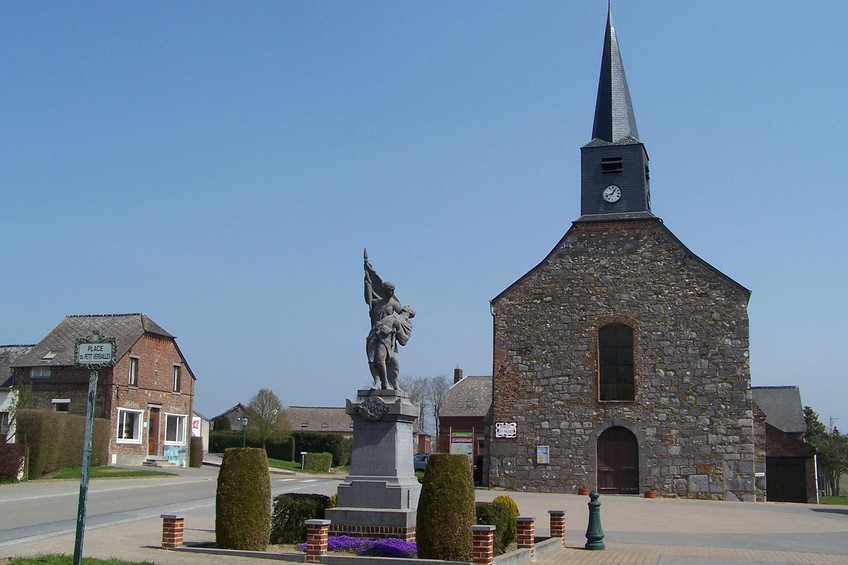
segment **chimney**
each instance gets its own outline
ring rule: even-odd
[[[463,372],[461,368],[460,367],[456,367],[454,371],[454,384],[458,383],[463,377]]]

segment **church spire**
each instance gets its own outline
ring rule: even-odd
[[[612,19],[611,8],[608,8],[608,13],[593,129],[592,138],[614,143],[625,143],[638,142],[639,138],[635,118],[615,30]]]
[[[609,7],[596,105],[592,140],[581,148],[581,216],[578,221],[600,221],[646,219],[656,218],[651,212],[648,155],[644,145],[639,138],[628,86],[625,76],[611,12]]]

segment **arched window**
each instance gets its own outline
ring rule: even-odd
[[[600,329],[598,335],[599,365],[599,397],[601,401],[631,401],[635,399],[633,352],[633,328],[623,324],[610,324]]]

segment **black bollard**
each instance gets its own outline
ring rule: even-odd
[[[588,504],[589,510],[589,519],[586,534],[587,541],[584,547],[588,550],[605,550],[605,546],[603,542],[604,536],[601,524],[600,515],[600,508],[601,504],[598,500],[600,496],[598,492],[591,492],[589,496],[591,500]]]

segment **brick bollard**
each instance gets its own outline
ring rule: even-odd
[[[530,517],[520,516],[516,518],[517,526],[517,547],[520,549],[529,549],[529,555],[531,561],[535,559],[535,517]]]
[[[328,551],[328,544],[330,520],[312,519],[304,521],[307,529],[306,554],[306,563],[320,563],[322,556]]]
[[[550,533],[551,537],[556,537],[561,538],[563,547],[565,547],[566,525],[566,514],[565,510],[549,510],[550,520]]]
[[[472,531],[472,561],[474,565],[493,565],[494,557],[494,532],[496,527],[492,525],[475,525],[471,527]]]
[[[160,516],[163,520],[163,527],[161,548],[166,549],[174,549],[183,545],[184,521],[183,517],[175,515],[163,515]]]

